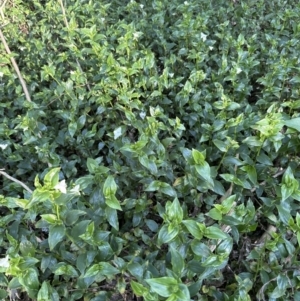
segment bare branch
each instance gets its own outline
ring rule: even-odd
[[[27,101],[31,102],[31,98],[25,82],[21,74],[18,66],[14,58],[11,56],[10,59],[13,66],[16,72],[22,86]],[[7,53],[7,54],[11,55],[11,51],[10,50],[8,45],[6,41],[2,31],[0,27],[0,37],[3,44]]]
[[[32,193],[34,192],[27,186],[27,185],[13,177],[9,175],[5,172],[2,170],[0,170],[0,174],[1,174],[8,179],[20,185],[29,192]]]

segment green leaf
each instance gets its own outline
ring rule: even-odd
[[[180,224],[183,218],[183,211],[177,197],[176,197],[172,203],[168,202],[167,201],[166,208],[166,215],[168,216],[168,220],[175,224]]]
[[[163,225],[161,229],[159,230],[158,237],[158,243],[159,245],[170,242],[171,241],[178,235],[179,231],[179,227],[173,227],[173,229],[168,229],[168,225]]]
[[[259,184],[257,182],[257,173],[255,167],[251,165],[247,165],[240,168],[245,171],[246,171],[247,174],[251,182],[255,185]]]
[[[117,190],[117,186],[113,177],[114,176],[109,175],[104,183],[103,189],[103,193],[105,197],[108,197],[115,194]]]
[[[180,253],[177,250],[170,246],[169,250],[170,250],[171,255],[171,259],[172,269],[176,274],[179,278],[181,278],[184,267],[184,260]]]
[[[19,278],[19,282],[24,286],[26,290],[38,290],[38,289],[40,285],[39,280],[39,276],[36,268],[28,268]]]
[[[70,226],[74,224],[78,221],[79,217],[86,214],[86,212],[82,210],[72,209],[67,211],[64,217],[64,221],[67,226]]]
[[[169,277],[163,277],[159,278],[155,278],[149,279],[144,280],[149,284],[152,291],[163,297],[168,297],[174,293],[178,291],[179,287],[177,282],[176,279]]]
[[[183,301],[188,301],[192,300],[189,298],[191,297],[190,294],[188,287],[185,284],[181,283],[179,284],[179,288],[177,292],[173,294],[173,295],[177,297],[176,301],[178,300]]]
[[[279,214],[279,216],[281,220],[284,224],[288,225],[289,221],[292,217],[290,211],[291,213],[291,207],[287,201],[282,201],[279,203],[281,204],[276,206]]]
[[[183,220],[182,222],[186,227],[191,234],[197,239],[201,240],[203,237],[203,236],[205,229],[205,225],[200,224],[193,220]]]
[[[248,144],[250,146],[260,147],[262,144],[263,143],[258,137],[254,136],[249,136],[251,137],[248,137],[241,142]]]
[[[201,165],[205,162],[205,158],[204,154],[195,149],[192,149],[192,156],[196,165]]]
[[[298,245],[300,248],[300,231],[298,231],[297,234],[297,239]]]
[[[59,180],[59,176],[60,168],[53,168],[45,175],[44,180],[45,185],[50,186],[52,188],[53,188],[58,184]]]
[[[161,186],[160,190],[159,191],[171,197],[176,197],[176,195],[177,195],[175,190],[168,184],[167,183],[163,183]]]
[[[51,295],[49,284],[47,281],[44,281],[42,284],[42,285],[38,293],[37,300],[37,301],[54,300],[51,297]]]
[[[128,271],[135,277],[138,279],[143,277],[144,271],[144,269],[142,265],[136,262],[132,262],[127,265],[127,267]]]
[[[87,161],[87,166],[90,173],[94,174],[99,165],[97,161],[91,158],[88,158]]]
[[[29,209],[34,205],[40,203],[41,203],[50,199],[50,195],[51,195],[49,191],[39,191],[39,189],[35,189],[31,197],[30,202],[26,205],[25,209]]]
[[[122,209],[119,202],[115,196],[113,195],[109,195],[111,196],[106,196],[105,199],[106,204],[110,207],[110,208],[115,209],[122,211]]]
[[[149,160],[148,156],[145,154],[143,155],[138,157],[140,163],[149,170],[152,174],[156,175],[158,170],[157,171],[157,167],[155,163]]]
[[[229,238],[228,234],[225,233],[220,229],[216,227],[212,226],[209,227],[208,226],[204,232],[204,236],[210,239],[227,239]]]
[[[293,186],[289,186],[285,184],[283,184],[281,185],[281,189],[282,201],[283,201],[290,197],[294,192],[294,188]]]
[[[152,181],[145,190],[146,191],[159,191],[171,197],[176,197],[176,193],[174,189],[167,183],[159,181]]]
[[[85,278],[87,277],[91,277],[97,275],[98,273],[103,276],[110,277],[120,273],[120,271],[107,262],[101,262],[97,264],[95,264],[88,269],[84,276]]]
[[[150,191],[148,192],[155,191],[159,190],[161,186],[161,182],[159,181],[152,181],[145,190],[146,191]]]
[[[18,268],[24,271],[25,270],[26,270],[31,267],[35,266],[37,262],[38,262],[40,261],[36,258],[31,257],[27,256],[26,256],[22,258],[18,265]]]
[[[60,220],[58,219],[56,215],[52,214],[43,214],[42,213],[41,218],[50,224],[56,225],[57,224],[61,224]]]
[[[107,205],[111,208],[116,209],[122,211],[122,209],[119,202],[115,196],[116,190],[117,190],[117,186],[112,176],[108,176],[104,184],[103,189],[103,193],[105,197],[105,201]]]
[[[114,209],[110,207],[106,207],[105,210],[107,220],[112,227],[118,231],[119,231],[119,222],[117,213],[116,209]]]
[[[236,195],[232,195],[226,198],[226,199],[222,201],[222,205],[220,205],[224,208],[222,208],[222,212],[223,214],[227,214],[232,208],[232,206],[236,198]]]
[[[286,290],[285,289],[281,289],[278,287],[276,287],[270,295],[269,293],[270,298],[275,299],[277,299],[285,295],[286,294]]]
[[[300,131],[300,117],[296,117],[298,118],[294,118],[289,120],[285,120],[283,123],[287,126],[291,128],[296,129],[299,133]]]
[[[58,243],[63,241],[63,239],[65,236],[65,227],[62,225],[51,225],[49,228],[49,234],[48,241],[50,250],[53,250]]]
[[[214,184],[213,179],[211,177],[211,171],[210,167],[208,163],[204,161],[201,165],[195,165],[195,168],[198,174],[208,183],[210,188],[212,188]]]
[[[191,248],[194,254],[195,254],[204,258],[209,256],[211,253],[211,251],[208,246],[196,239],[194,239],[191,244]]]
[[[80,237],[80,238],[93,245],[94,243],[94,237],[95,225],[93,221],[87,225],[87,226],[84,233],[78,236]]]
[[[20,251],[24,257],[25,256],[34,257],[36,249],[34,245],[30,241],[26,240],[23,240],[20,244]],[[1,258],[0,260],[1,262]],[[1,263],[0,265],[1,267]]]
[[[145,219],[146,224],[151,231],[153,232],[157,232],[158,228],[158,224],[153,220],[146,219],[146,221]]]
[[[294,177],[292,169],[289,167],[288,167],[283,176],[281,188],[282,200],[283,201],[290,197],[293,194],[297,192],[299,184],[297,180]]]
[[[257,156],[257,161],[260,163],[265,164],[263,165],[273,166],[272,159],[271,161],[270,157],[265,154],[261,151],[258,157]]]
[[[216,146],[221,152],[226,152],[228,151],[228,147],[226,143],[220,140],[216,139],[214,139],[213,142]]]
[[[54,272],[55,275],[67,275],[74,278],[79,276],[78,272],[76,270],[73,266],[63,263],[60,263],[57,268]]]
[[[77,122],[73,121],[74,122],[70,122],[68,126],[68,131],[71,137],[73,137],[75,134],[77,130]]]
[[[143,285],[132,280],[130,283],[132,289],[135,295],[140,296],[142,296],[148,292],[149,292],[149,290],[143,286]]]
[[[2,289],[0,289],[0,296],[1,300],[8,300],[6,299],[8,296],[8,292],[6,290]]]
[[[213,219],[216,220],[222,220],[222,214],[218,209],[214,208],[212,208],[208,213],[207,215]]]

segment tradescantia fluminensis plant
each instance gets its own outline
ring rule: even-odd
[[[299,109],[299,5],[293,1],[184,1],[180,0],[130,1],[22,1],[14,0],[1,3],[2,32],[11,53],[1,43],[0,72],[0,171],[1,177],[0,196],[0,298],[4,300],[88,300],[93,301],[116,300],[176,301],[195,300],[299,300],[299,263],[298,256],[300,236],[299,141],[300,124]],[[11,63],[12,56],[16,61],[30,95],[29,102]]]

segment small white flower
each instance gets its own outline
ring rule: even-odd
[[[3,150],[7,148],[8,144],[4,144],[0,143],[0,148]]]
[[[236,71],[237,75],[238,74],[242,72],[242,69],[238,67]]]
[[[142,112],[139,114],[142,119],[144,119],[146,115],[146,113],[144,112]]]
[[[9,258],[7,255],[5,258],[1,258],[0,261],[0,268],[8,268],[9,266]]]
[[[133,38],[134,40],[138,40],[138,39],[142,34],[142,32],[134,32],[133,34]]]
[[[65,180],[63,180],[59,182],[54,188],[62,192],[62,193],[66,193],[67,192],[66,190],[67,186]]]
[[[204,41],[206,41],[207,37],[208,36],[203,33],[201,33],[201,39]]]

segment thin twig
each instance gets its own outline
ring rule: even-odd
[[[258,296],[259,300],[261,300],[260,296],[261,297],[263,298],[261,299],[265,301],[264,294],[265,287],[272,282],[277,280],[277,277],[276,277],[272,279],[267,282],[263,285],[259,291]]]
[[[8,179],[20,185],[29,192],[32,193],[34,192],[27,186],[27,185],[13,177],[9,175],[5,172],[1,170],[0,169],[0,174],[1,174],[7,178]]]
[[[69,24],[67,19],[65,10],[62,0],[59,0],[60,5],[61,7],[64,20],[66,28],[69,29]],[[80,71],[83,74],[84,73],[82,68],[77,58],[76,57],[76,62]],[[86,78],[86,85],[89,91],[91,92],[91,89],[89,84]]]
[[[0,27],[0,37],[7,53],[8,54],[10,55],[10,59],[13,66],[16,72],[22,86],[27,101],[31,102],[31,98],[29,93],[25,82],[21,74],[18,66],[15,60],[11,55],[11,52],[7,43],[6,42],[5,38],[1,29]]]
[[[4,0],[2,4],[1,3],[0,12],[1,16],[3,20],[5,19],[4,16],[3,10],[5,7],[5,3],[6,5],[7,0]]]

